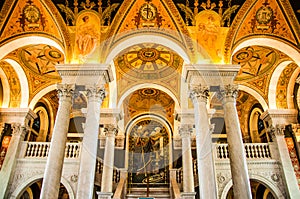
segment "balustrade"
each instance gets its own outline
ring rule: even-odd
[[[49,151],[50,147],[50,142],[27,142],[26,145],[27,145],[26,150],[24,157],[25,158],[47,158],[48,156]],[[65,158],[71,159],[75,159],[79,157],[79,156],[81,145],[80,143],[67,143],[66,146],[65,154]]]
[[[272,158],[270,152],[269,146],[268,143],[246,143],[245,145],[244,143],[245,154],[247,159],[270,159]],[[217,144],[216,147],[216,159],[222,160],[225,159],[229,159],[229,157],[228,144]]]

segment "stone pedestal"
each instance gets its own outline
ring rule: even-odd
[[[100,108],[103,100],[105,96],[105,90],[101,87],[96,86],[92,86],[87,89],[88,105],[87,110],[86,121],[84,129],[84,133],[82,146],[80,158],[80,168],[79,172],[76,198],[81,199],[92,198],[93,196],[95,172],[97,153],[98,139],[99,128],[100,112]]]
[[[105,127],[106,141],[106,142],[104,154],[103,169],[101,185],[101,193],[110,193],[112,192],[113,178],[114,157],[115,143],[115,137],[118,131],[116,130],[118,129],[113,126],[115,125],[108,125]]]
[[[195,199],[196,192],[195,194],[195,192],[191,192],[187,193],[189,192],[183,192],[185,193],[181,193],[181,198],[184,199]]]
[[[213,158],[212,145],[212,139],[210,129],[210,124],[207,110],[206,105],[208,97],[208,92],[209,92],[207,88],[200,85],[191,87],[190,96],[192,100],[194,105],[195,115],[196,141],[197,149],[197,156],[199,187],[200,198],[214,199],[217,198],[216,184],[215,179],[215,174]]]
[[[233,191],[235,199],[252,199],[251,193],[251,189],[246,160],[244,145],[242,139],[242,135],[239,122],[238,114],[236,108],[236,99],[238,92],[237,87],[229,84],[221,88],[219,97],[222,99],[226,129],[228,145],[231,171],[233,184]]]
[[[59,102],[59,106],[54,127],[50,146],[49,153],[45,170],[42,188],[40,198],[49,199],[58,198],[61,177],[65,151],[69,124],[70,118],[70,114],[72,102],[72,98],[75,87],[74,85],[64,84],[59,84],[58,86]]]
[[[101,192],[97,192],[98,198],[99,199],[111,199],[113,195],[113,193],[107,193]]]
[[[191,149],[191,134],[193,130],[191,125],[181,125],[179,132],[182,138],[182,157],[183,177],[183,190],[185,193],[194,192],[194,182],[193,163]]]

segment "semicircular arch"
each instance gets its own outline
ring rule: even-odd
[[[168,89],[158,84],[148,83],[143,83],[145,84],[140,84],[132,87],[129,89],[121,96],[119,101],[118,102],[114,101],[110,101],[114,104],[117,104],[117,108],[121,108],[121,106],[126,98],[127,97],[132,93],[140,89],[149,88],[154,88],[162,91],[166,93],[174,100],[175,104],[175,110],[179,109],[180,105],[178,100],[176,96]]]
[[[20,183],[17,187],[13,192],[11,196],[11,198],[19,198],[20,196],[27,187],[38,181],[43,179],[44,175],[43,174],[39,174],[34,176],[33,176],[24,181],[22,181],[21,185]],[[64,186],[66,189],[69,195],[69,199],[75,199],[75,195],[73,190],[71,186],[67,180],[63,177],[61,177],[61,182]]]
[[[254,98],[258,100],[259,104],[260,103],[264,110],[265,112],[268,108],[268,105],[264,98],[256,91],[248,87],[243,85],[240,85],[238,86],[239,90],[244,91],[249,94],[253,96]]]

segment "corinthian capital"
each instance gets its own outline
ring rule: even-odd
[[[118,129],[115,125],[109,124],[107,125],[105,125],[104,128],[104,132],[106,136],[116,136],[118,133]]]
[[[181,124],[180,128],[179,129],[179,133],[181,136],[182,137],[188,137],[192,134],[193,130],[193,126],[189,124]]]
[[[73,84],[57,84],[57,87],[58,95],[60,99],[65,98],[71,98],[73,96],[75,89],[75,85]]]
[[[233,85],[229,84],[230,85],[225,85],[225,86],[220,88],[220,90],[218,94],[220,99],[224,100],[225,99],[231,99],[235,100],[237,98],[238,92],[238,87],[237,85]]]
[[[207,100],[209,96],[209,90],[207,86],[196,85],[192,85],[189,92],[189,96],[193,101],[194,103],[194,100],[200,100],[206,102],[207,102]]]
[[[106,96],[106,92],[104,87],[102,86],[93,85],[93,86],[88,87],[86,90],[86,94],[89,99],[94,99],[103,101],[103,100]]]
[[[14,123],[10,126],[12,126],[12,130],[14,130],[12,132],[13,136],[24,136],[28,133],[29,129],[28,127],[24,126],[23,126],[19,123]]]

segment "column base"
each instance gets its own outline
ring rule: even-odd
[[[109,192],[97,192],[98,198],[99,199],[111,199],[113,195],[113,193]]]
[[[196,192],[182,192],[181,194],[181,198],[184,199],[195,199]]]

